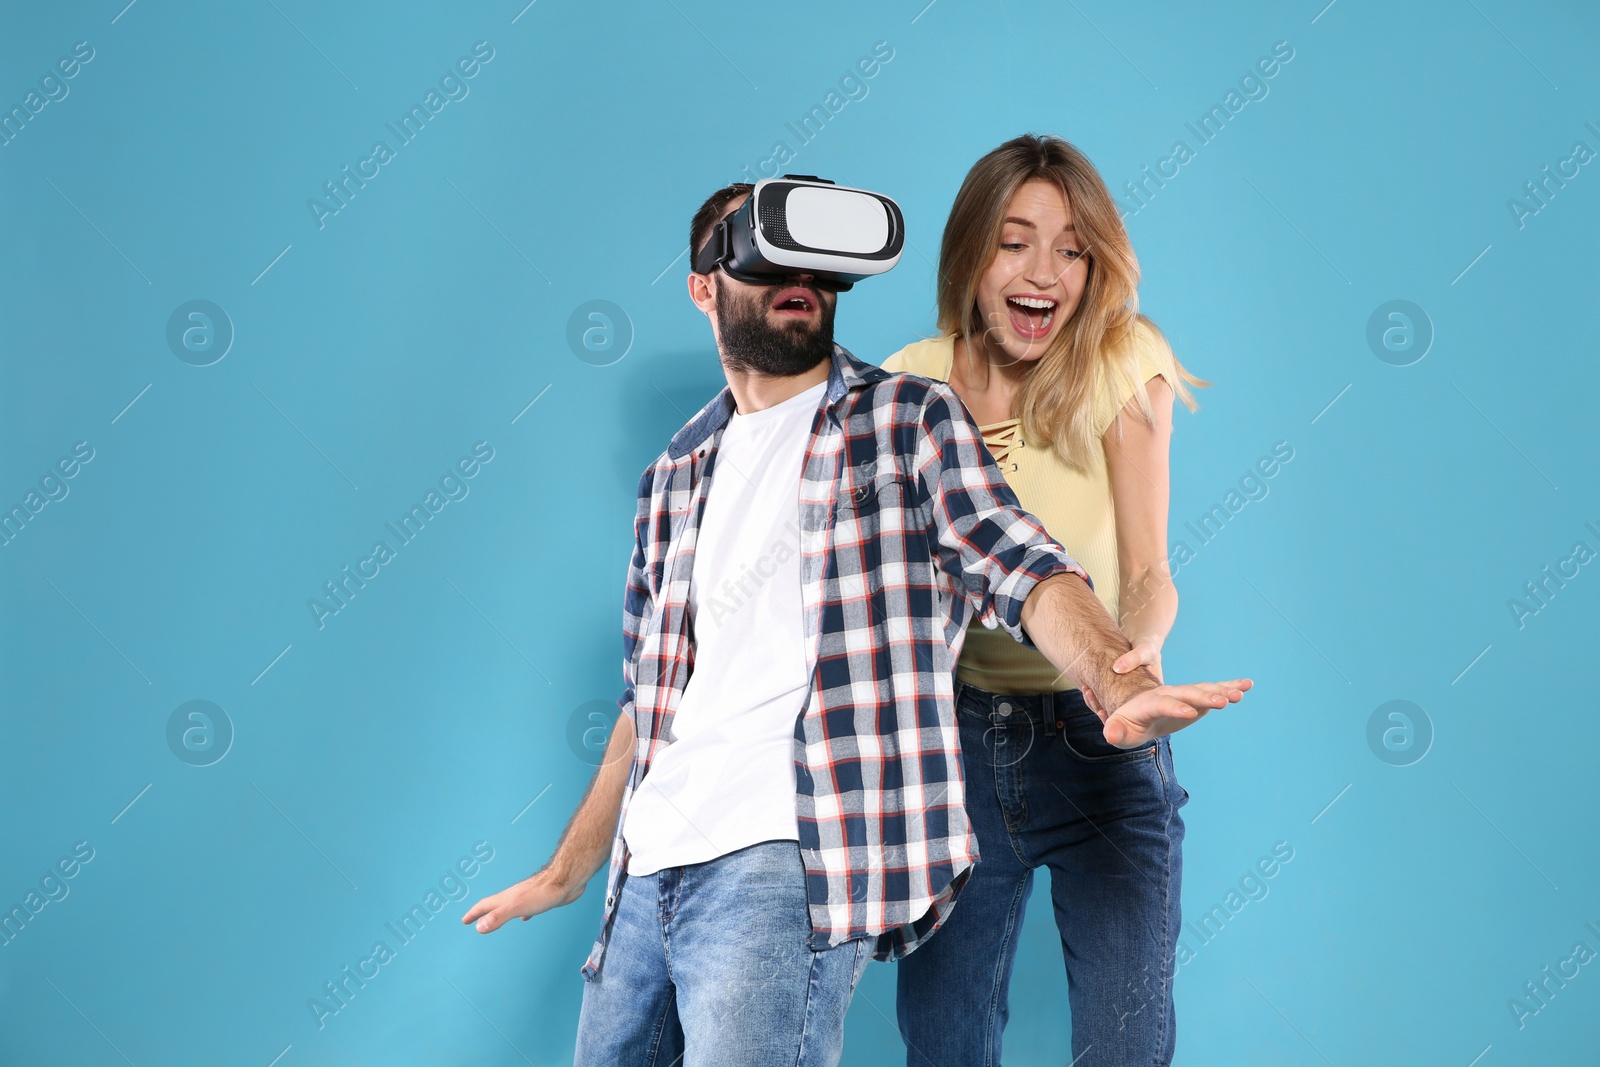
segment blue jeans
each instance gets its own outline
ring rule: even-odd
[[[650,875],[625,877],[598,977],[585,985],[577,1038],[575,1067],[831,1067],[840,1061],[845,1013],[873,949],[868,939],[858,938],[821,951],[811,949],[804,871],[797,841],[762,842],[703,863],[665,869]]]
[[[948,920],[928,941],[898,962],[897,1015],[910,1067],[995,1067],[1001,1063],[1001,1038],[1008,1016],[1008,985],[1035,868],[1049,866],[1053,904],[1067,971],[1074,1066],[1171,1064],[1175,1022],[1171,988],[1180,919],[1181,847],[1185,828],[1178,811],[1190,798],[1176,779],[1167,738],[1126,751],[1104,741],[1101,722],[1076,690],[1017,696],[991,693],[956,679],[956,701],[968,814],[981,855]]]

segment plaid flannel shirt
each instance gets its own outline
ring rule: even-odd
[[[952,677],[971,614],[1036,648],[1020,626],[1021,607],[1036,584],[1061,572],[1089,576],[1018,502],[959,397],[946,383],[872,366],[835,344],[825,395],[813,421],[798,488],[806,662],[812,690],[793,730],[797,820],[815,950],[865,936],[874,937],[874,959],[894,960],[913,950],[943,923],[979,854],[965,810]],[[633,717],[637,742],[621,814],[664,742],[695,661],[695,645],[688,603],[697,537],[724,427],[736,404],[726,387],[679,432],[638,483],[634,547],[624,598],[622,713]],[[601,929],[582,971],[587,981],[598,976],[629,856],[619,817],[612,848]]]

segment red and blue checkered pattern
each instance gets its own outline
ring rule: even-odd
[[[1061,572],[1089,576],[1017,501],[962,402],[947,384],[866,364],[835,344],[826,392],[814,419],[798,487],[807,663],[813,687],[794,731],[796,809],[815,949],[863,936],[875,937],[874,959],[893,960],[911,951],[943,923],[979,854],[965,815],[952,677],[972,611],[988,628],[1000,627],[1027,647],[1035,647],[1020,625],[1021,607],[1036,584]],[[721,432],[735,406],[726,387],[680,431],[638,483],[635,545],[625,593],[622,714],[633,716],[637,745],[621,813],[664,742],[695,659],[689,595],[698,532],[716,464]],[[598,975],[628,858],[620,817],[613,845],[601,931],[581,972],[589,980]]]

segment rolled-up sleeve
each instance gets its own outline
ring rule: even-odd
[[[920,494],[929,516],[931,538],[939,564],[971,603],[978,618],[989,629],[999,626],[1023,646],[1037,648],[1021,626],[1022,607],[1036,584],[1060,573],[1076,573],[1093,587],[1089,574],[1048,533],[1039,518],[1023,509],[982,438],[981,432],[962,402],[946,383],[932,383],[920,415],[920,430],[915,462]]]

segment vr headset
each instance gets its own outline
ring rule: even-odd
[[[899,260],[905,239],[903,216],[896,202],[881,194],[842,186],[814,176],[785,175],[757,182],[746,203],[718,222],[692,264],[696,273],[709,274],[720,268],[733,279],[752,284],[777,284],[794,273],[812,273],[820,287],[847,292],[857,280],[889,271]]]

